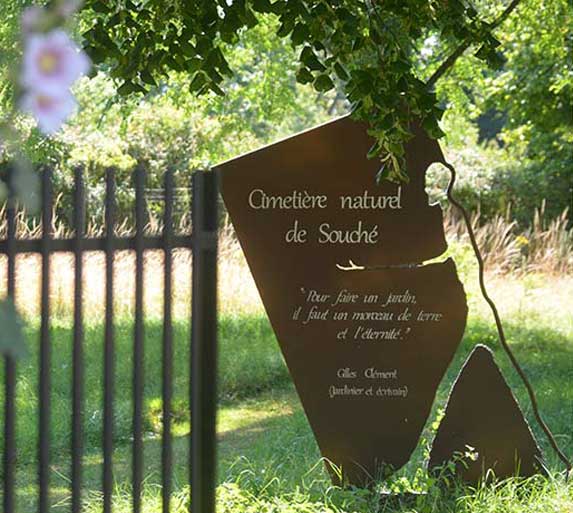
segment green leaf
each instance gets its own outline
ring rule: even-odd
[[[488,37],[488,42],[489,46],[493,49],[498,48],[501,44],[501,42],[496,38],[493,35],[489,34]]]
[[[185,61],[181,62],[177,59],[181,57],[178,55],[174,56],[178,58],[175,58],[171,55],[167,55],[164,62],[173,70],[178,71],[185,71]]]
[[[138,93],[143,93],[144,95],[148,91],[141,85],[128,80],[123,83],[117,90],[118,94],[122,96],[127,96],[131,94]]]
[[[311,13],[314,18],[319,18],[328,14],[328,8],[321,2],[319,2],[314,8],[313,6]]]
[[[494,69],[500,69],[505,63],[505,59],[501,53],[495,50],[495,45],[493,46],[489,44],[483,44],[475,54],[477,58],[486,62],[490,66]]]
[[[419,99],[419,106],[425,110],[429,110],[430,109],[436,104],[437,100],[436,94],[432,92],[423,92]]]
[[[394,125],[394,118],[392,114],[387,114],[382,120],[379,125],[381,129],[385,131],[391,129]]]
[[[404,74],[410,71],[410,65],[407,61],[403,60],[399,60],[394,62],[393,62],[391,66],[391,70],[399,74]]]
[[[152,75],[148,70],[143,70],[140,74],[140,76],[141,80],[145,83],[156,87],[157,86],[157,82],[156,81]]]
[[[429,136],[435,139],[438,139],[444,136],[445,134],[441,129],[436,118],[431,115],[425,118],[422,122],[422,127],[425,129]]]
[[[364,46],[365,42],[365,38],[364,38],[360,36],[355,38],[352,43],[352,51],[355,52],[359,50]]]
[[[348,73],[341,64],[337,62],[334,66],[334,69],[337,75],[340,79],[344,81],[348,81],[350,77]]]
[[[196,46],[197,53],[203,56],[206,56],[212,51],[213,47],[213,43],[209,38],[205,37],[202,37],[198,39]]]
[[[280,37],[284,37],[288,35],[293,31],[294,27],[294,23],[293,19],[287,18],[283,20],[283,16],[281,18],[282,23],[277,31],[277,35]]]
[[[494,69],[498,70],[502,68],[505,64],[506,60],[502,53],[493,50],[489,55],[487,61],[490,66]]]
[[[25,340],[23,329],[24,324],[16,309],[12,300],[9,298],[4,300],[0,301],[0,325],[2,328],[0,331],[0,353],[15,359],[24,357],[28,355],[28,351]]]
[[[181,49],[185,56],[190,56],[190,57],[195,55],[196,54],[195,49],[192,44],[188,41],[182,40],[180,40],[179,43]]]
[[[102,1],[96,1],[98,2],[93,2],[90,7],[94,12],[105,14],[113,11],[113,7],[107,4],[106,2]]]
[[[476,10],[471,6],[470,6],[466,8],[466,14],[471,18],[475,18],[478,14]]]
[[[299,45],[306,41],[309,38],[310,32],[308,28],[305,24],[298,23],[295,27],[291,35],[291,40],[295,45]]]
[[[258,25],[258,19],[255,14],[251,9],[246,9],[245,15],[244,18],[245,24],[248,28],[252,28]]]
[[[369,31],[369,35],[371,40],[378,45],[380,45],[383,43],[383,39],[380,32],[375,28],[371,27]]]
[[[123,24],[127,27],[139,30],[140,28],[140,26],[137,21],[132,18],[130,15],[126,16],[124,22],[123,20]]]
[[[226,43],[232,44],[236,44],[239,40],[239,37],[235,31],[222,28],[220,35],[222,40]]]
[[[220,62],[219,67],[220,71],[226,76],[229,77],[233,77],[234,73],[226,59],[224,59]]]
[[[435,105],[432,109],[432,113],[437,120],[439,121],[442,119],[445,112],[445,110],[444,108],[437,105]]]
[[[333,82],[330,77],[326,74],[321,74],[315,79],[314,84],[314,88],[319,92],[325,92],[330,90],[334,88],[335,86]]]
[[[375,83],[375,77],[369,69],[368,71],[364,70],[356,69],[351,71],[351,75],[357,89],[357,91],[360,95],[365,96],[369,95],[373,90]]]
[[[113,54],[118,52],[118,48],[105,29],[102,25],[99,24],[83,36],[90,41],[95,45],[102,47],[108,50],[108,53]]]
[[[317,40],[315,40],[312,44],[313,48],[318,51],[326,51],[326,47],[325,46],[321,41]]]
[[[127,96],[135,92],[136,88],[133,82],[129,81],[125,81],[118,89],[117,91],[119,95],[123,96]]]
[[[118,12],[110,18],[106,25],[106,28],[111,28],[122,23],[122,12]]]
[[[408,81],[405,76],[403,76],[398,80],[397,87],[400,92],[404,92],[404,93],[408,91]]]
[[[186,68],[189,73],[193,73],[199,70],[202,66],[204,61],[201,58],[195,57],[192,58],[187,60],[186,63]]]
[[[225,96],[225,93],[216,83],[212,82],[209,84],[209,88],[217,95],[222,97]]]
[[[351,22],[355,20],[355,17],[351,14],[349,10],[343,7],[335,10],[336,15],[340,21],[347,22]]]
[[[217,70],[213,69],[207,69],[206,72],[208,76],[214,83],[218,84],[222,83],[224,79],[223,77]]]
[[[303,47],[300,57],[300,61],[308,68],[313,71],[325,71],[326,69],[324,65],[320,61],[310,46]]]
[[[474,55],[479,59],[484,61],[487,59],[487,55],[489,51],[489,47],[485,44],[484,43],[477,51]]]
[[[196,73],[189,86],[189,90],[192,92],[197,92],[201,90],[207,83],[207,78],[204,73],[200,71]]]
[[[310,70],[306,68],[302,68],[300,69],[299,69],[296,75],[296,79],[298,83],[305,84],[310,83],[314,81],[314,77]]]
[[[271,13],[273,12],[273,8],[270,1],[268,0],[253,0],[253,8],[256,12],[263,13]]]
[[[103,62],[107,59],[108,55],[102,48],[93,46],[85,46],[84,50],[94,64],[98,64]]]

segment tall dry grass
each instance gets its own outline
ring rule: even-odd
[[[554,219],[548,219],[545,214],[545,204],[535,211],[531,227],[524,231],[519,231],[517,223],[512,218],[509,210],[505,216],[499,216],[482,224],[479,211],[471,216],[471,225],[488,271],[499,274],[512,273],[524,274],[533,272],[551,275],[568,274],[573,271],[573,228],[569,228],[570,221],[568,209],[564,210],[560,216]],[[448,210],[445,217],[445,228],[449,239],[460,243],[469,244],[469,238],[464,220],[452,210]]]
[[[260,312],[262,307],[258,293],[231,225],[227,218],[220,229],[219,246],[219,273],[221,284],[219,298],[222,309],[228,312],[245,313]],[[16,261],[16,303],[19,311],[26,319],[36,319],[40,312],[41,270],[41,255],[34,253],[18,254]],[[70,253],[56,253],[51,256],[50,295],[51,314],[56,318],[64,319],[72,317],[74,303],[74,256]],[[100,322],[104,312],[105,298],[105,254],[99,250],[83,253],[83,304],[86,322]],[[135,304],[135,255],[133,251],[118,251],[115,255],[114,269],[115,311],[118,317],[133,316]],[[159,318],[163,315],[164,257],[162,250],[147,250],[144,256],[144,299],[145,313],[148,318]],[[190,250],[180,248],[173,251],[173,315],[180,319],[190,318],[192,255]],[[42,234],[41,222],[19,211],[16,217],[16,234],[19,239],[39,239]],[[54,238],[68,238],[74,236],[65,223],[54,217],[52,231]],[[0,295],[5,296],[7,287],[7,257],[0,254]],[[145,230],[146,236],[161,235],[163,227],[161,221],[151,216]],[[104,233],[103,227],[89,221],[85,235],[92,237],[101,237]],[[127,237],[133,234],[133,227],[123,222],[114,230],[117,236]],[[7,226],[4,208],[0,212],[0,238],[6,238]],[[189,220],[184,218],[175,229],[180,234],[191,233]]]
[[[524,235],[524,244],[526,251],[528,268],[535,271],[559,273],[570,273],[573,269],[573,229],[568,229],[569,220],[567,208],[558,218],[550,220],[545,219],[544,206],[535,213],[532,226]]]
[[[486,262],[487,271],[490,276],[506,277],[510,274],[519,277],[529,273],[541,273],[556,280],[561,277],[570,275],[573,268],[573,230],[568,227],[568,212],[553,220],[547,220],[542,207],[535,214],[531,228],[522,233],[518,231],[516,223],[507,216],[501,216],[482,224],[478,213],[472,217],[472,225]],[[220,230],[219,246],[220,306],[225,315],[257,314],[262,312],[262,303],[231,224],[227,218]],[[16,305],[26,319],[37,319],[40,310],[41,258],[39,254],[22,254],[17,257],[16,268],[17,278]],[[86,321],[101,322],[105,303],[105,255],[101,252],[88,252],[84,254],[83,299]],[[53,317],[69,320],[73,311],[74,265],[72,254],[60,253],[51,256],[51,305]],[[118,316],[132,316],[134,311],[135,278],[135,254],[131,251],[116,252],[114,272],[115,284],[115,309]],[[173,258],[173,313],[176,318],[184,319],[190,316],[192,256],[190,250],[176,249]],[[144,303],[147,317],[158,318],[163,314],[163,251],[150,250],[145,253],[145,284]],[[450,243],[469,247],[468,235],[462,220],[449,210],[445,216],[445,227]],[[19,214],[17,221],[17,234],[23,238],[36,238],[41,236],[41,225]],[[0,294],[6,294],[7,259],[4,255],[0,259]],[[55,237],[68,237],[72,235],[56,218],[53,228]],[[147,228],[147,234],[161,233],[161,223],[152,218]],[[102,228],[91,224],[88,229],[90,236],[102,236]],[[132,231],[128,225],[121,225],[117,231],[118,235],[127,235]],[[6,237],[6,221],[0,224],[0,237]],[[178,230],[185,232],[189,231],[189,225],[181,225]],[[468,249],[468,258],[473,259]]]

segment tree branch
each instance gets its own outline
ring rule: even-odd
[[[432,87],[437,81],[442,76],[452,67],[460,56],[471,46],[472,42],[471,40],[464,40],[454,51],[454,52],[443,61],[437,69],[431,76],[427,82],[427,86]],[[505,21],[508,17],[516,8],[521,1],[522,0],[512,0],[498,18],[495,19],[490,25],[490,30],[492,31]]]

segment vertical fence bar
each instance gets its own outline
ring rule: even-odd
[[[163,395],[162,399],[163,405],[162,417],[163,421],[162,454],[162,499],[163,513],[169,513],[172,482],[172,451],[171,428],[172,374],[173,359],[172,338],[172,252],[173,224],[172,220],[174,195],[173,190],[173,171],[169,169],[165,173],[163,242],[164,246],[164,307],[163,330],[163,373],[162,378]]]
[[[106,173],[106,196],[105,223],[106,227],[105,238],[106,277],[105,306],[104,377],[104,392],[103,451],[103,513],[112,513],[113,473],[114,402],[114,382],[115,360],[114,328],[113,321],[114,312],[113,297],[113,288],[115,221],[115,173],[113,169],[108,169]]]
[[[132,467],[133,513],[141,513],[141,501],[144,457],[143,452],[143,412],[144,390],[144,304],[143,300],[144,288],[144,242],[145,216],[145,200],[144,196],[145,180],[145,170],[139,166],[135,172],[136,206],[135,216],[136,220],[135,247],[136,255],[135,282],[135,316],[133,357],[134,361],[133,376],[133,444]]]
[[[12,513],[15,509],[14,495],[16,450],[15,445],[15,424],[16,410],[15,406],[16,396],[16,362],[12,356],[8,355],[5,358],[5,396],[4,439],[3,472],[3,507],[4,513]],[[7,272],[7,289],[8,297],[15,301],[15,251],[14,244],[16,236],[15,199],[10,184],[10,192],[7,205]]]
[[[51,382],[50,378],[51,360],[50,317],[50,259],[52,232],[52,169],[45,168],[42,173],[42,233],[41,248],[42,266],[41,289],[41,316],[40,343],[39,420],[39,509],[40,513],[48,513],[50,497],[50,431],[51,409]]]
[[[218,192],[216,176],[213,172],[196,172],[193,177],[193,202],[192,206],[193,238],[192,309],[191,346],[191,449],[190,456],[191,512],[196,513],[213,513],[215,505],[216,461],[216,412],[217,332],[217,231],[218,217],[217,206]]]
[[[72,423],[71,446],[72,455],[71,470],[72,475],[71,482],[72,493],[71,504],[72,513],[80,513],[81,509],[82,466],[83,446],[83,402],[84,380],[83,333],[83,246],[85,218],[85,195],[82,169],[78,168],[75,171],[74,204],[74,220],[75,234],[73,243],[75,264],[74,301],[73,357],[72,386]]]

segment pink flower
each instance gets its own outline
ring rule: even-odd
[[[38,6],[30,6],[24,10],[21,19],[21,23],[22,29],[24,33],[28,33],[33,31],[37,29],[41,24],[46,15],[46,11],[45,8]]]
[[[45,34],[30,34],[26,39],[25,44],[21,82],[22,86],[31,90],[43,93],[48,96],[55,95],[60,96],[81,76],[87,73],[90,67],[90,62],[86,54],[80,50],[64,31],[57,29]]]
[[[68,17],[72,16],[76,11],[78,11],[82,4],[82,0],[65,0],[61,1],[57,7],[57,11],[61,16]]]
[[[64,122],[72,113],[76,106],[76,101],[72,94],[66,91],[58,95],[50,95],[43,92],[33,91],[28,91],[20,98],[20,107],[23,111],[31,113],[37,121],[39,129],[45,134],[52,134],[60,129]]]

